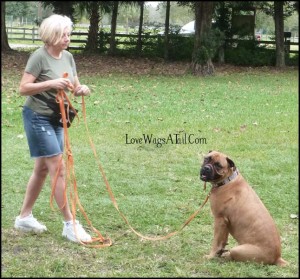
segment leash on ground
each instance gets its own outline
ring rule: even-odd
[[[60,170],[64,159],[66,172],[65,179],[64,206],[67,204],[67,192],[69,181],[73,187],[69,187],[69,193],[73,222],[75,224],[77,205],[81,211],[92,231],[96,233],[98,237],[93,237],[91,241],[87,242],[79,241],[82,245],[93,248],[100,248],[113,245],[111,239],[103,237],[101,233],[95,228],[93,226],[80,202],[77,189],[77,186],[74,168],[74,163],[68,131],[67,124],[67,119],[65,111],[64,100],[68,102],[67,110],[72,109],[78,118],[77,113],[64,90],[58,90],[56,99],[60,106],[62,117],[64,133],[64,153],[60,161],[55,178],[52,184],[52,190],[50,200],[51,208],[53,209],[53,198]],[[101,163],[88,128],[86,116],[86,109],[84,97],[82,95],[82,112],[85,126],[90,145],[98,165],[99,170],[105,183],[106,189],[115,208],[125,222],[134,233],[143,239],[154,241],[168,239],[181,231],[195,218],[207,202],[209,198],[210,192],[206,197],[204,201],[200,206],[183,224],[177,231],[174,231],[166,235],[158,236],[145,236],[132,227],[125,215],[120,210],[116,200]],[[75,234],[79,240],[76,230],[76,226],[74,225]],[[95,242],[102,243],[100,244],[91,244]],[[64,74],[64,78],[68,76]]]
[[[80,244],[90,247],[99,248],[110,246],[112,245],[112,241],[108,238],[103,237],[99,230],[98,230],[93,226],[84,209],[80,202],[78,194],[77,185],[74,167],[74,161],[72,153],[70,140],[68,132],[67,121],[68,110],[72,109],[79,121],[78,115],[75,109],[72,105],[65,91],[63,90],[58,90],[56,97],[56,101],[59,105],[62,119],[64,134],[64,151],[63,155],[60,160],[57,170],[56,175],[52,183],[52,188],[50,200],[50,205],[53,210],[53,198],[57,182],[59,175],[63,162],[65,162],[65,168],[64,195],[64,203],[62,206],[62,208],[67,204],[68,200],[67,194],[69,194],[69,197],[71,209],[73,224],[76,237]],[[93,232],[98,236],[96,237],[92,237],[91,241],[84,242],[80,240],[75,223],[77,206]],[[65,73],[62,77],[67,78],[68,75]],[[67,101],[67,105],[65,110],[65,100]],[[70,91],[72,92],[73,88],[71,86]],[[70,183],[72,187],[68,187]]]

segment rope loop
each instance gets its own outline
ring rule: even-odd
[[[84,209],[80,202],[78,195],[74,166],[74,159],[72,154],[70,141],[68,133],[66,113],[64,103],[66,99],[67,103],[67,110],[71,109],[76,112],[76,116],[78,117],[76,110],[73,107],[65,91],[63,90],[59,90],[56,96],[56,100],[59,104],[62,117],[64,133],[64,148],[65,152],[61,159],[57,168],[57,172],[54,180],[52,184],[52,190],[50,200],[51,207],[53,210],[53,198],[59,173],[62,167],[62,166],[64,156],[66,163],[66,176],[64,188],[64,203],[63,208],[67,202],[67,194],[69,194],[73,221],[76,219],[77,206],[91,229],[97,236],[92,238],[92,240],[87,242],[80,241],[75,228],[75,233],[77,238],[81,244],[91,248],[99,248],[111,246],[113,241],[108,237],[103,237],[101,233],[93,226]],[[192,221],[205,205],[209,198],[210,192],[201,205],[184,223],[179,230],[175,231],[163,236],[158,236],[152,237],[143,235],[134,229],[128,221],[125,215],[120,210],[105,173],[96,151],[95,147],[88,128],[86,117],[86,110],[84,96],[82,96],[82,110],[84,122],[89,142],[98,165],[99,170],[105,183],[106,189],[115,208],[125,222],[134,233],[143,239],[154,241],[167,239],[176,234],[183,229]],[[67,77],[68,73],[64,73],[63,77]],[[72,182],[72,187],[68,187],[70,182]],[[204,184],[204,189],[206,188],[206,184]],[[70,89],[72,93],[73,88]],[[99,244],[92,244],[96,242]],[[66,190],[69,189],[69,192]]]

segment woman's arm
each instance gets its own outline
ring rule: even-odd
[[[58,90],[59,89],[63,89],[67,88],[70,83],[69,79],[65,78],[60,78],[52,80],[50,80],[42,82],[35,83],[36,77],[31,74],[24,72],[24,73],[21,80],[19,88],[20,95],[25,96],[29,96],[37,94],[47,90],[54,89]]]

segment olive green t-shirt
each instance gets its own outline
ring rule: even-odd
[[[74,61],[73,56],[69,51],[63,50],[61,58],[57,59],[51,56],[43,46],[32,53],[29,58],[27,64],[25,68],[25,72],[30,74],[36,77],[36,83],[59,78],[63,78],[63,73],[68,73],[68,77],[73,85],[75,76],[77,75],[75,62]],[[25,105],[34,111],[43,115],[50,116],[53,114],[53,111],[49,108],[45,102],[35,97],[35,95],[31,95],[26,98]],[[55,99],[57,92],[56,88],[51,90],[38,93],[43,95],[47,98],[49,102],[56,102]]]

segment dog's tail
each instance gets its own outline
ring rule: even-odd
[[[288,265],[288,262],[283,259],[281,258],[282,257],[278,258],[275,264],[279,266],[283,267]]]

